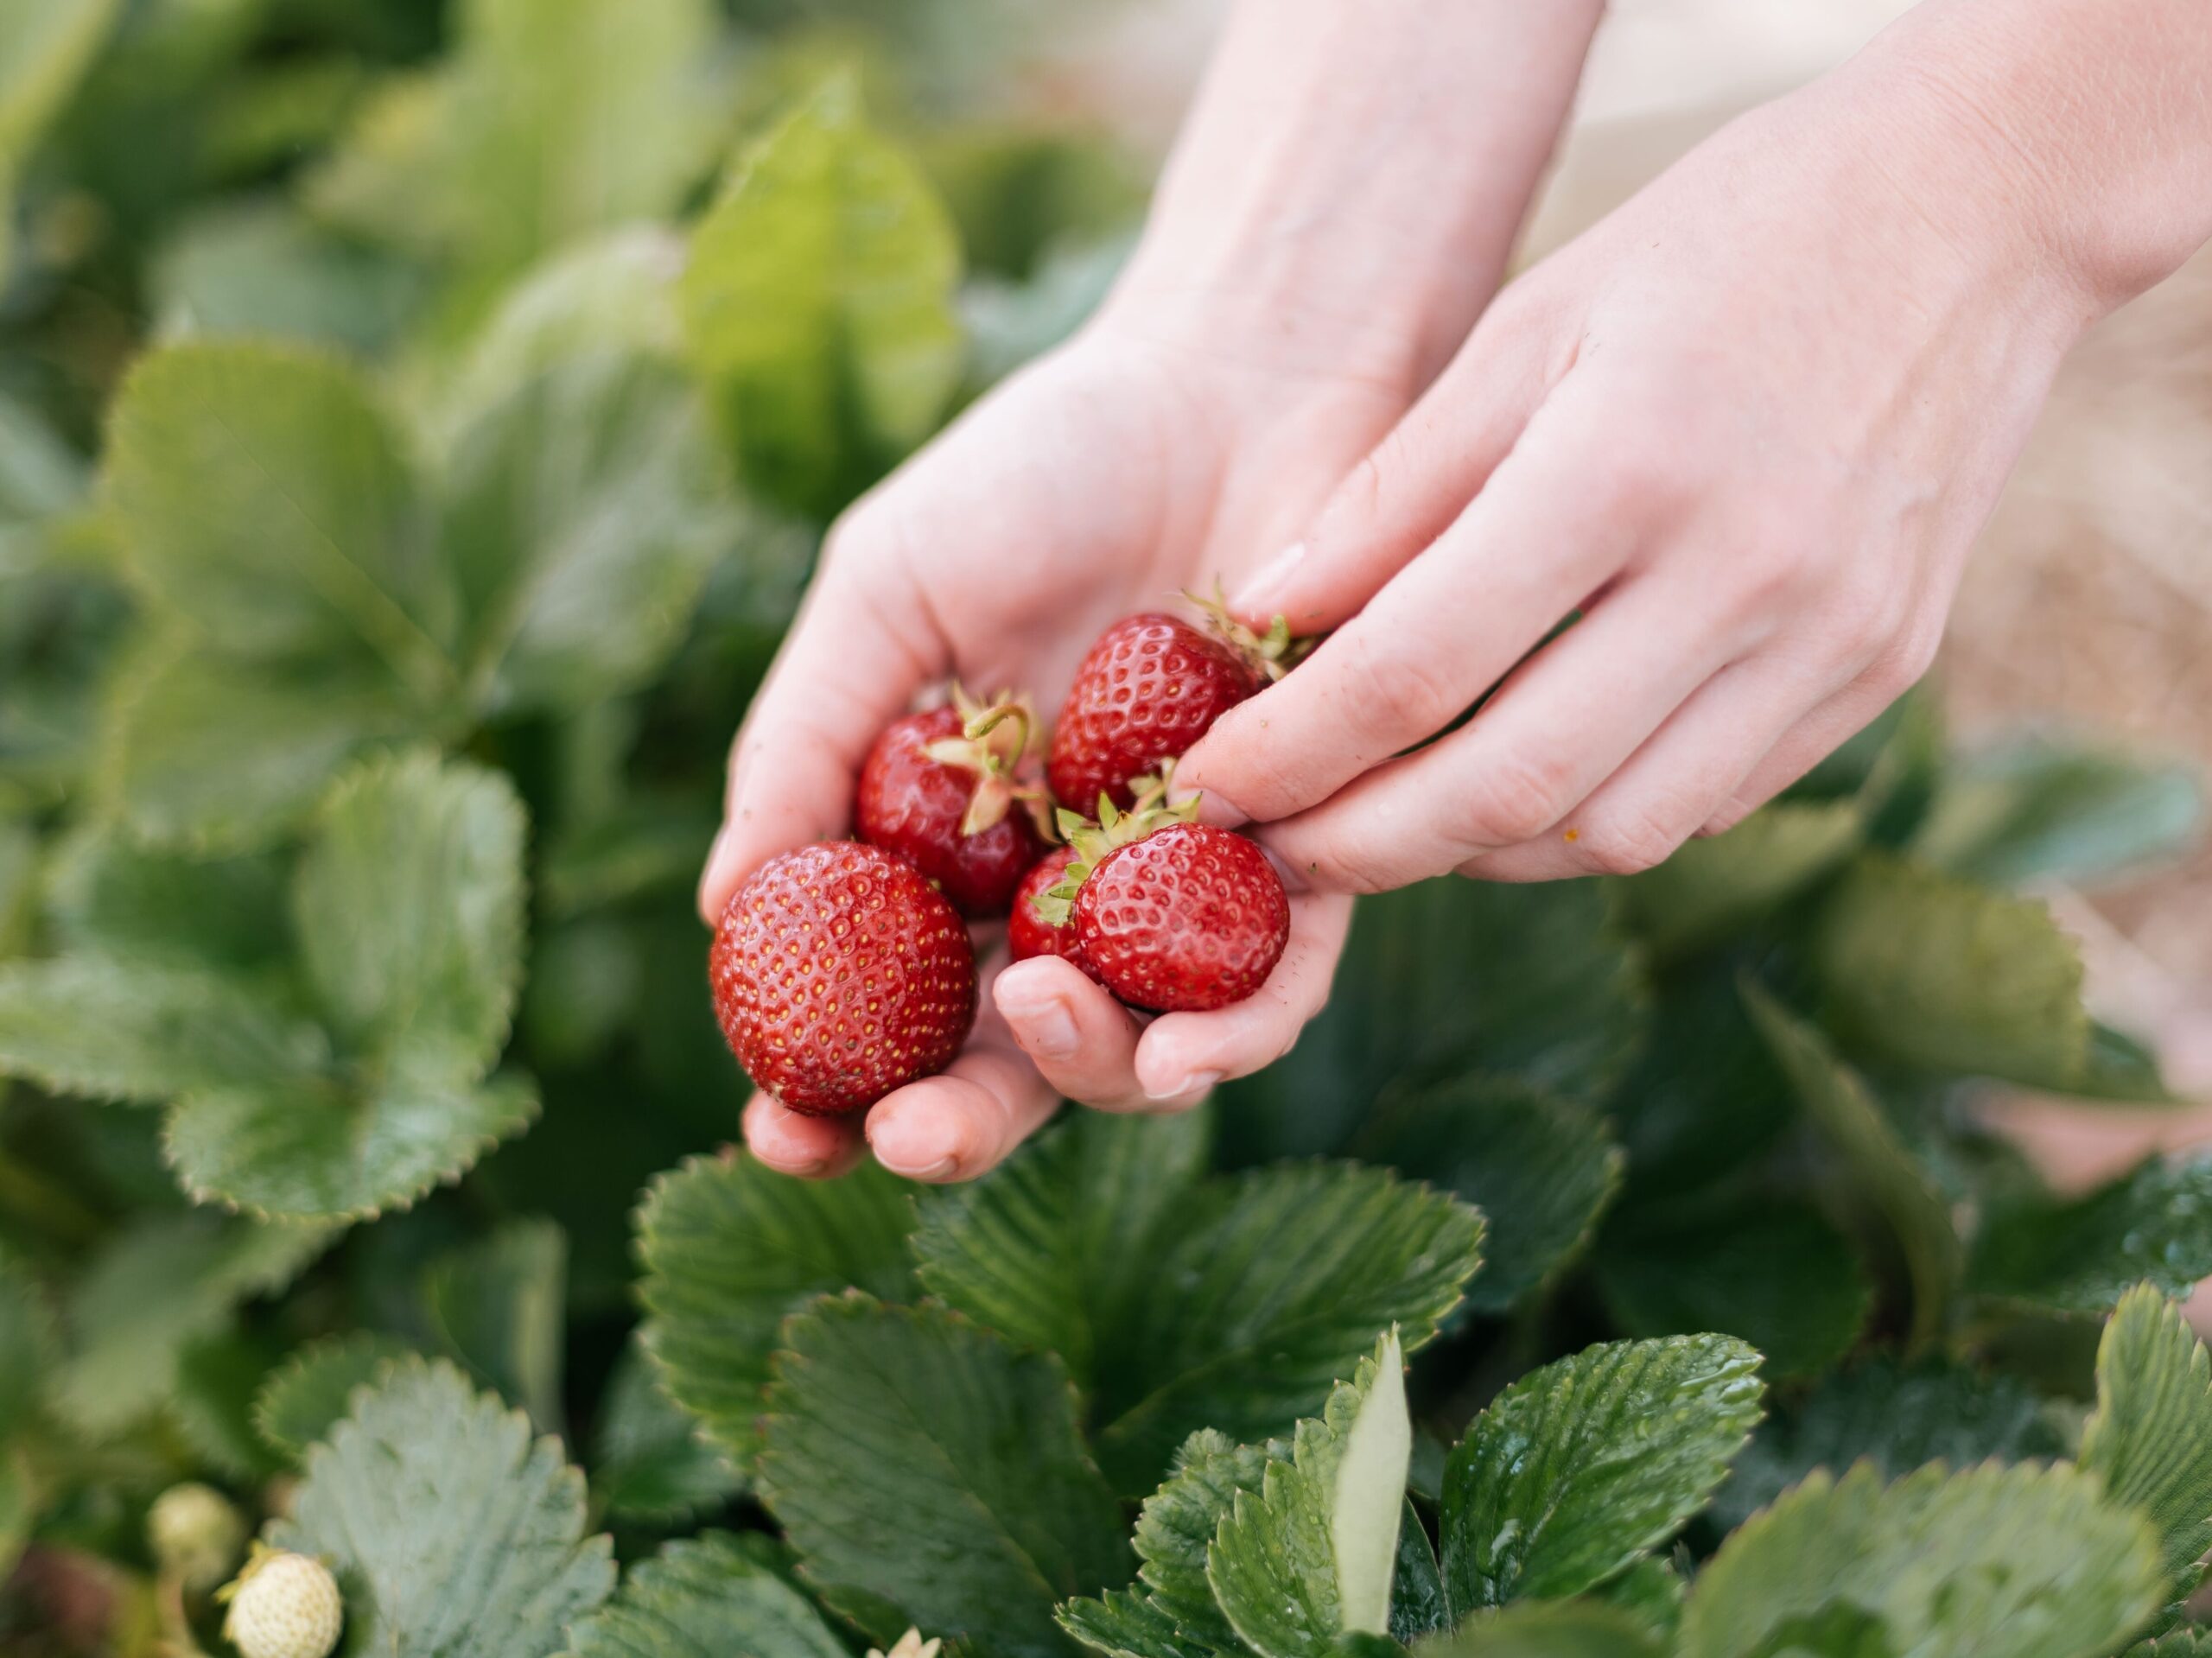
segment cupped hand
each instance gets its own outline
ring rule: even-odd
[[[1294,674],[1223,717],[1179,770],[1216,821],[1257,820],[1280,859],[1317,890],[1381,891],[1450,871],[1515,881],[1649,868],[1691,836],[1731,827],[1868,721],[1929,667],[1964,562],[2066,349],[2091,314],[2059,257],[2023,229],[2027,182],[1997,139],[1908,73],[1868,67],[1792,97],[1726,130],[1586,235],[1504,290],[1446,372],[1297,536],[1232,599],[1246,616],[1287,613],[1298,632],[1337,629]]]
[[[1256,556],[1280,543],[1349,465],[1402,415],[1414,391],[1408,370],[1342,359],[1311,364],[1174,340],[1107,321],[1000,388],[840,522],[787,642],[739,733],[729,773],[725,826],[701,886],[701,911],[711,925],[742,879],[776,852],[849,831],[856,772],[874,737],[918,696],[956,677],[975,691],[1028,690],[1048,717],[1090,642],[1113,619],[1248,575]],[[803,1117],[758,1096],[744,1114],[747,1140],[766,1163],[798,1175],[841,1172],[868,1146],[893,1171],[933,1182],[967,1178],[997,1163],[1066,1097],[1112,1110],[1171,1110],[1193,1105],[1216,1080],[1258,1069],[1287,1049],[1323,1000],[1348,921],[1349,899],[1307,894],[1294,900],[1291,943],[1268,982],[1250,1000],[1216,1012],[1174,1013],[1143,1023],[1072,966],[1049,957],[1005,966],[1001,949],[985,956],[982,1013],[964,1051],[946,1071],[892,1093],[860,1120]]]

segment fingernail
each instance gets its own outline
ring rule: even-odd
[[[868,1139],[878,1162],[894,1173],[917,1180],[938,1180],[950,1178],[957,1172],[958,1158],[944,1151],[942,1137],[925,1125],[909,1128],[903,1116],[868,1132]]]
[[[1004,1009],[1009,1018],[1019,1025],[1027,1039],[1027,1047],[1039,1058],[1057,1060],[1072,1058],[1078,1050],[1079,1037],[1072,1013],[1062,1000],[1054,995],[1031,1003],[1017,999],[1011,1008]]]
[[[1241,584],[1230,605],[1230,609],[1245,617],[1282,608],[1276,596],[1306,557],[1307,547],[1300,541],[1281,549]]]
[[[957,1172],[957,1159],[946,1156],[924,1168],[915,1169],[899,1166],[887,1162],[884,1166],[893,1172],[918,1182],[931,1183],[945,1181],[953,1178]]]
[[[1147,1098],[1155,1102],[1179,1099],[1210,1090],[1223,1080],[1223,1073],[1217,1070],[1208,1070],[1189,1072],[1173,1086],[1164,1089],[1147,1089]]]

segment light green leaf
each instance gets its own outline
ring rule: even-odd
[[[197,1089],[292,1085],[289,1079],[309,1077],[327,1056],[327,1039],[270,990],[205,971],[86,957],[0,964],[0,1072],[25,1077],[54,1092],[154,1104]]]
[[[120,0],[36,0],[36,3],[11,5],[0,11],[0,282],[10,273],[16,175],[45,129],[65,105],[82,74],[92,60],[120,10]]]
[[[1143,1304],[1163,1293],[1157,1266],[1167,1229],[1182,1224],[1189,1196],[1204,1172],[1208,1127],[1204,1112],[1156,1117],[1074,1112],[982,1180],[953,1189],[932,1206],[912,1239],[921,1282],[931,1293],[1016,1342],[1059,1354],[1081,1387],[1094,1387],[1103,1367],[1112,1367]]]
[[[1869,854],[1858,861],[1825,900],[1808,956],[1828,1022],[1846,1045],[1895,1064],[1936,1073],[1994,1077],[2033,1086],[2060,1088],[2084,1067],[2090,1024],[2081,1001],[2082,967],[2077,950],[2040,902],[1987,891],[1904,860]]]
[[[705,1440],[696,1420],[667,1398],[645,1348],[634,1340],[624,1349],[603,1395],[594,1438],[593,1490],[603,1510],[619,1520],[670,1526],[725,1502],[743,1490],[745,1482],[726,1455]]]
[[[1783,802],[1760,810],[1724,835],[1688,841],[1661,866],[1618,883],[1626,924],[1661,956],[1680,956],[1715,944],[1745,929],[1838,867],[1860,843],[1864,826],[1853,802]]]
[[[728,1534],[708,1533],[698,1538],[675,1540],[632,1568],[615,1597],[573,1631],[567,1651],[576,1658],[727,1658],[735,1651],[752,1658],[850,1658],[849,1651],[808,1599],[784,1579],[756,1560]]]
[[[1936,1461],[1960,1468],[1993,1459],[2012,1462],[2059,1456],[2064,1448],[2044,1412],[2043,1401],[2018,1378],[2001,1374],[1983,1375],[1942,1361],[1923,1361],[1908,1367],[1878,1358],[1823,1377],[1802,1400],[1782,1408],[1758,1429],[1707,1510],[1720,1530],[1732,1530],[1819,1467],[1838,1473],[1862,1461],[1871,1462],[1885,1478],[1898,1477]]]
[[[1835,1651],[1834,1646],[1804,1644],[1808,1633],[1853,1630],[1862,1642],[1852,1653],[1912,1653],[1916,1658],[2094,1658],[2135,1630],[2158,1604],[2157,1552],[2143,1520],[2101,1501],[2098,1483],[2068,1465],[2008,1467],[1989,1464],[1955,1476],[1938,1464],[1887,1487],[1864,1464],[1837,1483],[1818,1473],[1734,1534],[1700,1573],[1685,1605],[1681,1658],[1763,1658],[1798,1650]]]
[[[644,1275],[639,1290],[648,1315],[644,1337],[673,1400],[699,1419],[709,1437],[745,1466],[757,1449],[760,1396],[785,1318],[820,1294],[856,1286],[889,1300],[913,1293],[905,1242],[914,1220],[907,1187],[872,1163],[836,1182],[801,1181],[777,1173],[741,1153],[726,1159],[695,1158],[654,1184],[640,1209],[638,1228]]]
[[[77,1283],[64,1309],[68,1356],[52,1375],[48,1401],[61,1416],[88,1434],[107,1434],[130,1424],[160,1405],[174,1387],[179,1355],[191,1342],[225,1328],[234,1309],[247,1301],[283,1289],[325,1248],[334,1234],[328,1226],[260,1223],[198,1210],[147,1215],[126,1227],[95,1256]]]
[[[252,1407],[256,1430],[268,1445],[296,1464],[309,1445],[327,1438],[330,1429],[350,1413],[354,1391],[378,1378],[390,1363],[412,1356],[413,1350],[399,1338],[364,1330],[311,1342],[295,1351],[267,1375]]]
[[[1805,1112],[1891,1225],[1904,1254],[1913,1292],[1912,1336],[1916,1344],[1930,1340],[1942,1329],[1963,1270],[1963,1252],[1942,1193],[1897,1134],[1864,1080],[1836,1055],[1819,1030],[1788,1013],[1763,988],[1746,979],[1740,986],[1747,1008],[1789,1079]]]
[[[4,1445],[27,1427],[37,1407],[40,1390],[56,1356],[55,1331],[48,1307],[29,1277],[0,1256],[0,1445]]]
[[[479,698],[494,711],[569,710],[635,689],[663,666],[689,622],[713,561],[736,543],[741,521],[729,476],[697,392],[672,368],[638,353],[603,350],[551,366],[488,409],[458,435],[443,488],[441,553],[460,582],[467,617],[470,674]]]
[[[1847,1353],[1866,1322],[1873,1293],[1849,1244],[1818,1212],[1800,1203],[1752,1198],[1724,1207],[1688,1204],[1667,1218],[1606,1229],[1595,1257],[1596,1280],[1607,1309],[1624,1333],[1642,1337],[1714,1331],[1737,1336],[1761,1351],[1770,1376],[1789,1376],[1824,1369]]]
[[[824,518],[932,431],[960,378],[964,346],[952,302],[961,265],[958,242],[947,213],[912,162],[864,124],[851,79],[834,79],[753,149],[698,231],[680,294],[693,363],[715,392],[750,482],[772,499]]]
[[[1469,1618],[1452,1636],[1423,1645],[1422,1658],[1662,1658],[1662,1650],[1631,1616],[1612,1607],[1571,1603],[1516,1604]]]
[[[383,661],[399,683],[433,696],[450,685],[452,670],[442,644],[450,636],[452,604],[401,441],[361,375],[339,360],[298,348],[232,341],[183,341],[143,357],[119,392],[112,415],[105,482],[136,574],[157,602],[227,654],[296,659],[365,650]]]
[[[452,1366],[404,1360],[355,1398],[349,1415],[308,1452],[290,1518],[270,1528],[276,1546],[325,1557],[345,1595],[349,1651],[440,1654],[442,1658],[538,1658],[562,1647],[568,1626],[594,1609],[614,1588],[615,1571],[607,1539],[585,1536],[585,1483],[551,1437],[532,1440],[527,1419],[471,1388]]]
[[[2188,849],[2203,825],[2204,804],[2198,772],[2193,765],[2154,764],[2102,747],[2031,735],[1954,764],[1914,844],[1918,855],[1961,876],[2006,886],[2041,878],[2080,882],[2113,875]]]
[[[1125,1582],[1131,1566],[1120,1508],[1083,1445],[1076,1422],[1076,1396],[1061,1364],[1049,1354],[1026,1355],[944,1309],[888,1307],[857,1293],[822,1303],[788,1324],[766,1402],[760,1492],[800,1555],[808,1578],[828,1592],[859,1591],[897,1608],[913,1625],[1013,1658],[1069,1652],[1052,1616],[1058,1602]]]
[[[504,1045],[522,973],[524,813],[511,784],[501,775],[420,753],[372,760],[353,770],[333,789],[298,873],[293,907],[306,968],[334,1029],[371,1066],[474,1077],[482,1075]]]
[[[246,335],[287,338],[374,353],[391,342],[421,295],[423,282],[417,270],[385,253],[332,235],[283,202],[257,200],[201,210],[159,250],[149,277],[159,335],[170,340],[188,336]]]
[[[565,1331],[566,1238],[556,1223],[543,1220],[516,1220],[433,1262],[423,1278],[423,1299],[431,1328],[451,1356],[504,1399],[524,1407],[542,1432],[563,1432],[562,1382]]]
[[[2063,1199],[2029,1191],[1993,1205],[1976,1239],[1967,1278],[1968,1291],[1983,1296],[2068,1312],[2098,1313],[2116,1306],[2135,1282],[2146,1280],[2166,1295],[2183,1296],[2212,1272],[2212,1158],[2171,1161],[2152,1156],[2120,1178],[2078,1198]]]
[[[1636,1561],[1628,1570],[1590,1594],[1590,1599],[1624,1612],[1662,1644],[1670,1644],[1679,1627],[1687,1585],[1673,1563],[1662,1557],[1647,1555]]]
[[[1141,1490],[1156,1482],[1175,1449],[1195,1428],[1211,1426],[1242,1441],[1263,1439],[1321,1409],[1336,1379],[1352,1370],[1380,1329],[1396,1325],[1408,1350],[1427,1344],[1457,1304],[1481,1259],[1484,1224],[1478,1213],[1451,1197],[1401,1181],[1382,1170],[1352,1166],[1313,1165],[1262,1171],[1201,1187],[1185,1201],[1171,1245],[1153,1257],[1158,1292],[1145,1299],[1096,1386],[1096,1444],[1103,1465],[1122,1490]]]
[[[1356,1143],[1359,1155],[1446,1190],[1479,1210],[1486,1221],[1484,1266],[1468,1288],[1467,1304],[1477,1312],[1500,1315],[1541,1286],[1580,1253],[1619,1184],[1624,1159],[1602,1120],[1584,1107],[1516,1081],[1477,1075],[1394,1097]]]
[[[244,973],[270,968],[289,952],[289,942],[280,861],[261,856],[195,860],[136,845],[111,829],[78,836],[62,848],[51,871],[48,903],[54,932],[65,954],[220,972]]]
[[[2151,1521],[2158,1541],[2172,1600],[2191,1595],[2204,1575],[2199,1562],[2212,1545],[2212,1361],[2177,1307],[2147,1283],[2124,1295],[2103,1333],[2097,1360],[2097,1406],[2085,1426],[2079,1461],[2083,1468],[2102,1476],[2110,1500],[2136,1508]]]
[[[1333,1388],[1322,1417],[1298,1423],[1289,1456],[1271,1455],[1260,1490],[1239,1492],[1208,1553],[1207,1574],[1217,1604],[1244,1642],[1266,1658],[1300,1658],[1327,1652],[1340,1634],[1387,1634],[1412,1440],[1399,1343],[1394,1333],[1384,1336],[1350,1382]]]
[[[1442,1562],[1448,1596],[1457,1616],[1519,1598],[1558,1598],[1594,1588],[1668,1539],[1719,1483],[1760,1414],[1759,1354],[1740,1342],[1716,1335],[1600,1344],[1533,1372],[1508,1388],[1477,1420],[1448,1460],[1442,1509]]]

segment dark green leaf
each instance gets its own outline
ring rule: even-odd
[[[1389,1634],[1399,1642],[1409,1644],[1419,1637],[1450,1628],[1449,1604],[1435,1552],[1410,1493],[1403,1500],[1392,1594]]]
[[[1450,1637],[1423,1645],[1422,1658],[1662,1658],[1662,1651],[1631,1616],[1611,1607],[1573,1603],[1537,1603],[1483,1612],[1469,1619]]]
[[[1975,1294],[2068,1312],[2096,1314],[2114,1307],[2137,1281],[2148,1280],[2165,1294],[2183,1296],[2212,1272],[2212,1158],[2170,1161],[2152,1156],[2120,1178],[2076,1199],[2061,1199],[2034,1191],[2019,1192],[1993,1207],[1974,1244],[1967,1287]]]
[[[2187,849],[2200,831],[2204,806],[2197,771],[2190,765],[2153,764],[2097,748],[2028,736],[1955,764],[1914,843],[1921,857],[1967,878],[2009,886],[2037,879],[2093,881]]]
[[[1744,930],[1839,867],[1859,844],[1863,828],[1857,806],[1849,801],[1816,803],[1784,801],[1759,811],[1724,835],[1690,840],[1659,867],[1618,883],[1625,924],[1660,956],[1680,956],[1709,947]]]
[[[0,1256],[0,1446],[13,1439],[29,1424],[56,1353],[55,1333],[49,1309],[29,1276]]]
[[[849,1653],[810,1602],[785,1579],[760,1563],[732,1536],[711,1532],[696,1539],[675,1540],[632,1568],[615,1597],[573,1631],[567,1651],[576,1658],[723,1658],[740,1651],[748,1658],[849,1658]]]
[[[255,1426],[265,1442],[296,1463],[309,1445],[325,1438],[333,1426],[350,1413],[354,1390],[375,1380],[390,1363],[412,1355],[412,1350],[397,1337],[358,1331],[346,1335],[327,1337],[298,1349],[268,1375],[253,1405]]]
[[[423,1296],[430,1325],[448,1353],[504,1399],[524,1407],[542,1432],[562,1432],[566,1241],[558,1226],[543,1219],[508,1221],[491,1235],[440,1258],[424,1275]]]
[[[604,1393],[594,1438],[594,1489],[603,1509],[618,1519],[654,1524],[673,1524],[723,1502],[742,1490],[745,1483],[725,1454],[705,1440],[696,1420],[668,1398],[644,1348],[634,1341],[625,1349]]]
[[[1622,1202],[1668,1204],[1688,1191],[1712,1184],[1739,1170],[1773,1145],[1796,1115],[1790,1083],[1747,1014],[1732,969],[1698,972],[1664,984],[1656,1001],[1649,1038],[1630,1069],[1605,1102],[1605,1110],[1628,1154],[1627,1189]]]
[[[76,839],[65,848],[52,874],[48,899],[55,937],[66,952],[181,968],[246,973],[269,968],[285,956],[289,945],[281,865],[275,858],[255,856],[195,860],[138,846],[112,830]]]
[[[264,1338],[225,1331],[194,1341],[180,1353],[175,1390],[169,1400],[169,1414],[199,1462],[228,1477],[245,1481],[263,1478],[283,1465],[258,1435],[253,1422],[253,1404],[276,1354]]]
[[[121,10],[120,0],[41,0],[39,4],[11,12],[4,29],[0,29],[0,280],[6,280],[11,267],[16,175],[48,124],[63,108]]]
[[[1628,1570],[1591,1593],[1590,1598],[1625,1612],[1661,1644],[1671,1644],[1679,1626],[1687,1585],[1682,1576],[1668,1560],[1649,1554],[1637,1560]],[[1730,1484],[1740,1475],[1742,1462],[1740,1457]]]
[[[2152,1524],[2174,1601],[2192,1594],[2204,1574],[2199,1562],[2212,1545],[2212,1361],[2178,1309],[2149,1284],[2124,1295],[2105,1331],[2097,1361],[2097,1407],[2084,1428],[2080,1465],[2101,1476],[2111,1500],[2139,1509]]]

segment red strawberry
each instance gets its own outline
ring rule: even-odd
[[[1096,864],[1077,893],[1073,915],[1083,952],[1095,977],[1124,1001],[1141,1008],[1161,1012],[1217,1008],[1243,1000],[1262,987],[1288,940],[1289,909],[1281,880],[1255,843],[1243,836],[1210,826],[1178,823],[1111,851]]]
[[[982,709],[963,696],[956,705],[896,720],[879,736],[862,765],[854,817],[859,838],[901,854],[941,888],[963,914],[974,918],[1007,914],[1016,885],[1046,848],[1014,778],[1032,724],[1025,705],[1007,700]]]
[[[1205,606],[1215,624],[1211,634],[1166,613],[1130,616],[1106,629],[1081,662],[1056,724],[1048,765],[1048,782],[1059,802],[1088,816],[1103,795],[1123,810],[1133,804],[1132,780],[1154,772],[1187,751],[1224,710],[1249,697],[1279,673],[1289,638],[1281,618],[1264,640],[1229,619],[1217,606]]]
[[[1015,896],[1008,932],[1011,957],[1018,961],[1040,956],[1058,956],[1070,961],[1095,980],[1097,975],[1083,953],[1071,912],[1063,912],[1059,921],[1048,920],[1036,902],[1065,878],[1065,872],[1076,853],[1065,846],[1051,852],[1024,876]]]
[[[906,861],[865,843],[817,843],[777,856],[755,873],[730,899],[714,943],[709,970],[717,1014],[732,1050],[754,1083],[797,1112],[831,1115],[861,1109],[902,1085],[940,1070],[952,1059],[974,1021],[977,992],[973,950],[965,926],[949,900]]]

